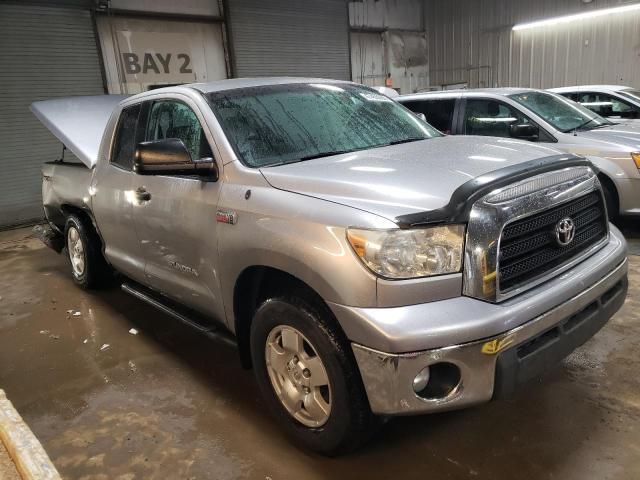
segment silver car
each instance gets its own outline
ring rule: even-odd
[[[583,85],[579,86],[565,87],[549,89],[548,91],[557,93],[577,102],[596,113],[617,123],[636,123],[640,124],[640,90],[632,87],[615,85]]]
[[[81,287],[94,288],[117,275],[124,291],[209,335],[232,337],[246,366],[254,369],[263,404],[298,444],[327,455],[353,450],[370,436],[380,417],[418,414],[468,407],[507,394],[522,383],[541,374],[595,334],[623,304],[627,289],[626,243],[618,230],[607,222],[600,184],[590,161],[541,145],[507,139],[444,136],[400,105],[372,89],[351,83],[316,79],[261,78],[167,87],[126,98],[104,96],[35,102],[33,112],[83,163],[56,161],[43,166],[43,201],[50,227],[49,244],[65,252],[73,280]]]
[[[480,89],[422,93],[398,97],[394,99],[414,111],[425,115],[429,123],[447,134],[492,136],[526,140],[539,145],[545,145],[566,152],[586,156],[600,169],[599,175],[607,200],[607,205],[610,216],[640,214],[640,126],[618,125],[559,95],[539,90],[507,88],[495,89]]]

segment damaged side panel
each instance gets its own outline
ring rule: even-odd
[[[65,215],[63,211],[65,207],[73,207],[89,211],[91,207],[91,199],[90,188],[93,170],[80,163],[51,162],[44,165],[42,169],[43,180],[42,193],[45,216],[53,228],[61,231],[64,227]]]

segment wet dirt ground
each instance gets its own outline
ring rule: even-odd
[[[631,256],[630,289],[626,305],[595,337],[544,378],[525,387],[515,397],[463,411],[394,420],[386,424],[367,447],[348,457],[329,459],[305,452],[290,444],[264,410],[250,371],[241,370],[234,348],[202,337],[183,325],[115,289],[88,294],[73,285],[64,259],[30,237],[30,228],[0,233],[0,385],[42,443],[64,478],[77,479],[335,479],[339,478],[528,479],[640,479],[640,256]]]

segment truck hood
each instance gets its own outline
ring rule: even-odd
[[[518,163],[563,153],[557,150],[536,144],[516,140],[469,136],[444,137],[332,156],[293,164],[262,168],[261,172],[273,187],[346,205],[373,213],[392,220],[401,215],[433,210],[442,207],[448,203],[454,190],[467,181],[493,171]]]
[[[115,107],[128,96],[122,95],[100,95],[98,96],[84,96],[61,98],[36,102],[32,103],[30,109],[43,124],[48,129],[72,152],[88,167],[92,168],[96,163],[101,140],[108,121]]]
[[[611,126],[577,133],[578,137],[587,138],[597,142],[603,146],[610,146],[630,151],[640,151],[640,122],[635,123],[628,123],[615,125]]]

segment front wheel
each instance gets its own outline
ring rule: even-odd
[[[266,300],[256,311],[251,327],[251,353],[258,385],[269,409],[297,444],[326,455],[339,455],[355,449],[369,438],[375,424],[349,344],[333,326],[326,307],[316,302],[296,297],[279,297]]]

